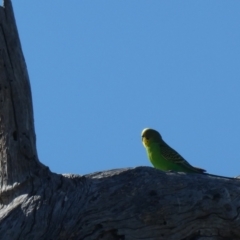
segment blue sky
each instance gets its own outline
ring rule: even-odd
[[[82,0],[67,2],[62,0],[45,2],[28,0],[22,1],[12,0],[20,37],[29,73],[32,89],[38,152],[40,160],[54,172],[84,174],[109,169],[142,166],[151,166],[141,143],[140,133],[144,127],[152,127],[160,132],[164,140],[193,165],[206,169],[210,173],[228,176],[240,175],[240,45],[240,1],[205,0],[201,1],[171,1],[148,0],[115,1],[111,0],[93,1]]]

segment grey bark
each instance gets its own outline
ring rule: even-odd
[[[217,177],[207,175],[176,173],[165,173],[149,167],[141,167],[130,169],[121,169],[95,173],[83,176],[77,175],[62,175],[53,173],[38,160],[36,148],[31,93],[27,70],[20,43],[10,0],[5,0],[3,7],[0,7],[0,105],[0,239],[9,240],[45,239],[49,240],[76,239],[123,239],[127,240],[142,239],[189,239],[240,239],[240,180]]]

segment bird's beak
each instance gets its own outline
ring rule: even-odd
[[[144,146],[144,147],[148,147],[149,141],[144,137],[142,137],[142,142]]]

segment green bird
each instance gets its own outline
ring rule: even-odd
[[[181,155],[165,143],[160,134],[160,133],[153,129],[147,128],[145,128],[142,132],[141,136],[142,138],[142,142],[144,146],[146,149],[148,157],[150,161],[154,167],[163,171],[173,171],[191,173],[202,173],[206,172],[206,170],[199,168],[191,166]]]

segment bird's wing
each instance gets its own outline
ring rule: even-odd
[[[171,161],[176,164],[182,165],[187,168],[193,170],[195,170],[197,172],[204,172],[205,170],[203,169],[194,167],[189,164],[182,156],[163,141],[164,142],[160,143],[160,147],[162,156],[167,160]]]

